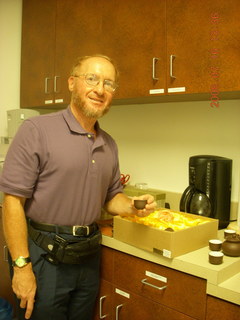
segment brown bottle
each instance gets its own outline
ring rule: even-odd
[[[236,234],[231,235],[227,236],[226,240],[223,242],[222,246],[222,250],[225,255],[236,257],[240,256],[240,235]]]

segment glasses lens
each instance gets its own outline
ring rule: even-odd
[[[96,86],[98,85],[100,81],[100,77],[95,74],[86,74],[85,76],[85,80],[88,85],[92,86]],[[115,82],[111,80],[104,80],[103,83],[104,89],[110,92],[114,92],[117,86]]]
[[[105,80],[104,83],[104,87],[107,91],[111,92],[115,91],[116,87],[116,85],[114,81],[109,80]]]
[[[85,78],[86,83],[92,86],[96,86],[99,82],[100,81],[98,76],[94,74],[87,74],[86,73]]]

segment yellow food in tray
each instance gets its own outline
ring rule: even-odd
[[[185,215],[168,209],[161,209],[152,213],[145,217],[131,216],[124,217],[124,218],[134,222],[142,224],[159,229],[160,230],[164,230],[168,229],[169,231],[173,231],[185,229],[191,227],[208,222],[209,221],[202,219],[200,216],[199,218],[191,217]]]

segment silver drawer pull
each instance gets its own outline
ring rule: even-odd
[[[176,79],[176,76],[173,75],[173,59],[177,58],[176,57],[175,55],[170,55],[170,77],[174,79]]]
[[[152,79],[155,80],[160,80],[158,79],[160,78],[156,77],[156,63],[159,59],[155,57],[154,56],[152,63]]]
[[[54,79],[54,93],[59,93],[60,92],[57,86],[58,78],[60,78],[60,76],[55,76]]]
[[[123,305],[124,304],[121,304],[117,306],[116,309],[116,320],[119,320],[119,311]]]
[[[106,318],[108,316],[106,315],[102,315],[102,305],[103,301],[106,297],[107,296],[102,296],[101,298],[100,296],[99,302],[100,300],[99,307],[99,318],[102,319]]]
[[[45,93],[45,94],[49,94],[50,92],[48,90],[48,82],[50,79],[51,78],[47,77],[45,79],[45,91],[44,89]]]
[[[148,282],[147,283],[147,279],[145,279],[141,280],[142,283],[157,289],[160,290],[166,289],[167,287],[168,286],[164,286],[160,287],[152,284]]]

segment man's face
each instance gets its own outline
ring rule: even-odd
[[[90,118],[97,119],[101,117],[109,110],[110,106],[113,96],[113,92],[107,91],[104,87],[104,80],[108,80],[115,81],[115,70],[113,65],[107,60],[103,58],[99,57],[94,57],[86,60],[82,63],[81,67],[75,70],[74,77],[70,75],[69,82],[69,89],[72,93],[72,102],[75,107],[79,109],[82,114]],[[82,74],[91,74],[95,75],[99,77],[100,81],[96,86],[92,86],[86,83],[85,78]]]

